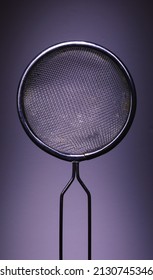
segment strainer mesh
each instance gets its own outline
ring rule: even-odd
[[[35,135],[44,143],[51,148],[64,154],[77,155],[82,155],[87,153],[91,153],[103,148],[114,140],[122,130],[128,118],[131,104],[131,89],[124,72],[116,61],[106,53],[96,49],[85,46],[77,46],[73,45],[48,51],[34,63],[27,73],[22,86],[22,101],[24,109],[24,114],[29,126]]]

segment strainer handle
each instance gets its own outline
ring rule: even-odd
[[[76,178],[80,184],[87,195],[88,213],[88,260],[91,260],[91,196],[90,192],[83,182],[80,177],[79,170],[79,162],[72,162],[72,175],[69,181],[63,190],[60,195],[60,200],[59,225],[59,259],[62,260],[63,258],[63,209],[64,199],[64,195],[71,185],[75,178],[76,176]]]

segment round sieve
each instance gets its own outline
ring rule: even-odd
[[[65,42],[49,48],[36,57],[27,68],[23,75],[19,85],[17,102],[19,116],[22,124],[25,130],[32,140],[41,148],[51,154],[65,160],[72,161],[72,176],[63,190],[60,195],[59,222],[59,259],[63,259],[63,242],[64,196],[76,177],[87,196],[88,226],[88,259],[90,260],[92,255],[91,202],[91,194],[80,177],[79,168],[79,161],[92,158],[100,155],[108,151],[120,142],[129,129],[134,117],[136,105],[136,95],[133,81],[128,71],[122,62],[113,54],[109,50],[91,43],[85,42]]]
[[[121,61],[113,54],[109,50],[91,43],[83,42],[66,42],[49,48],[36,57],[29,65],[24,73],[19,85],[18,94],[18,110],[21,121],[26,131],[33,141],[41,148],[51,154],[60,158],[70,161],[80,161],[98,156],[106,152],[115,146],[126,134],[132,122],[135,113],[136,99],[134,83],[128,71]]]

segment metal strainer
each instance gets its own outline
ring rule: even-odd
[[[128,71],[120,60],[113,54],[104,48],[91,43],[83,42],[66,42],[49,48],[36,57],[30,64],[26,70],[21,80],[18,91],[18,110],[20,119],[24,128],[30,137],[40,148],[53,155],[73,163],[72,172],[72,177],[61,194],[60,199],[60,210],[59,249],[60,259],[63,259],[63,203],[64,195],[74,179],[76,177],[87,194],[88,202],[88,259],[91,259],[91,196],[89,191],[80,178],[79,171],[79,162],[85,160],[96,157],[106,152],[115,146],[126,134],[132,122],[135,113],[136,101],[135,87],[132,79]]]

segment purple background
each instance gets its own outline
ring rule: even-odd
[[[104,0],[50,1],[15,1],[2,0],[0,10],[0,34],[1,42],[0,75],[0,99],[1,154],[0,211],[0,259],[58,259],[58,223],[59,195],[71,175],[71,164],[53,157],[44,152],[31,142],[22,128],[18,118],[16,107],[16,94],[19,80],[27,64],[40,52],[50,46],[63,41],[82,40],[94,42],[111,50],[122,60],[130,71],[136,86],[138,102],[136,117],[128,134],[118,146],[103,156],[80,164],[80,175],[92,194],[92,259],[153,259],[153,145],[153,96],[152,92],[153,84],[152,66],[153,62],[153,19],[152,14],[153,6],[152,1],[118,1]],[[64,259],[87,259],[87,227],[86,196],[75,181],[65,198]]]

